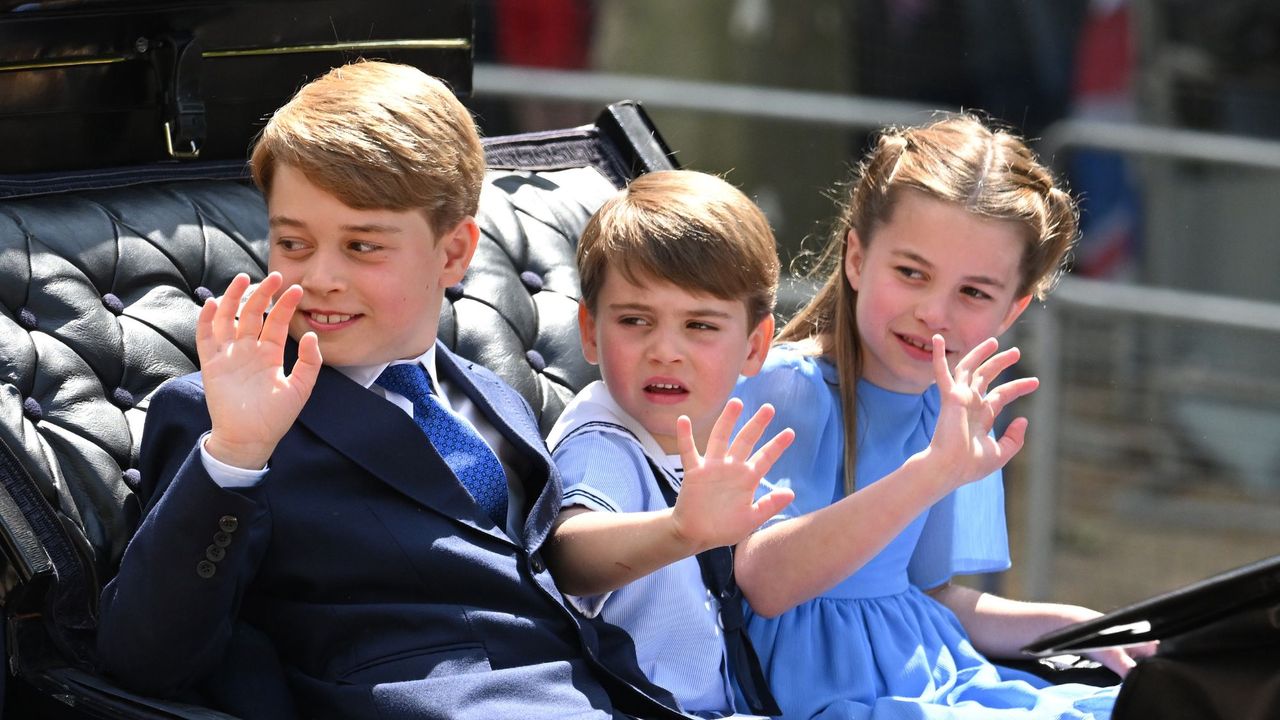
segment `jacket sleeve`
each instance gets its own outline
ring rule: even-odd
[[[271,533],[263,485],[245,489],[226,489],[217,485],[203,468],[197,443],[210,426],[202,388],[197,379],[185,378],[166,383],[152,399],[145,424],[140,454],[141,492],[148,509],[124,554],[118,574],[103,590],[99,605],[98,652],[103,669],[129,689],[151,695],[176,696],[206,678],[223,661],[245,591],[254,578]]]

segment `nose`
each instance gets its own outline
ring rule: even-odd
[[[931,332],[940,332],[949,329],[949,321],[952,299],[948,293],[939,291],[926,293],[918,299],[915,308],[915,315]]]
[[[683,356],[679,333],[662,328],[655,328],[649,335],[649,342],[647,346],[647,353],[650,360],[657,363],[668,364],[679,361]]]
[[[306,259],[301,275],[299,283],[307,293],[317,295],[325,295],[343,289],[345,285],[342,258],[336,253],[323,249],[319,249]]]

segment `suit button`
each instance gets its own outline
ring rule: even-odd
[[[535,574],[542,573],[546,568],[541,556],[536,554],[531,557],[531,568]]]
[[[208,560],[202,560],[197,563],[196,569],[198,576],[204,579],[212,578],[216,572],[216,565],[212,562]]]
[[[216,532],[213,537],[213,544],[224,549],[231,544],[231,535],[225,532]]]
[[[219,518],[219,527],[223,532],[232,533],[236,531],[238,527],[238,519],[234,516],[226,515]]]
[[[225,549],[216,545],[209,545],[206,549],[206,559],[215,563],[219,562],[225,557],[226,553]]]

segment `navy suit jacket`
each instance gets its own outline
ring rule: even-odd
[[[617,648],[569,610],[542,561],[541,548],[559,511],[562,487],[524,398],[488,371],[437,346],[438,372],[471,398],[489,421],[520,450],[526,499],[520,536],[514,540],[488,520],[407,414],[329,367],[322,368],[315,389],[295,423],[276,448],[262,484],[248,489],[222,489],[205,472],[196,440],[211,427],[198,374],[168,382],[150,400],[139,465],[149,507],[115,577],[101,597],[98,647],[104,669],[134,691],[173,697],[225,674],[254,643],[275,649],[288,694],[245,698],[244,708],[292,702],[304,717],[457,718],[680,717],[653,697],[671,704],[670,697],[635,674],[607,670],[599,657],[602,647]],[[269,672],[271,663],[248,662],[250,678],[232,684],[244,693]]]

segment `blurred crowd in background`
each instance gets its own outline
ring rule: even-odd
[[[518,66],[588,70],[907,100],[944,110],[977,109],[1034,139],[1055,122],[1073,116],[1280,138],[1280,5],[1266,0],[1058,0],[1050,3],[1019,0],[614,0],[478,0],[476,7],[476,61]],[[864,147],[864,133],[680,111],[650,110],[685,166],[727,174],[769,212],[785,251],[792,252],[830,210],[822,195]],[[1077,257],[1077,271],[1092,277],[1132,277],[1139,258],[1141,218],[1125,157],[1081,150],[1065,168],[1085,204],[1085,240]],[[552,101],[485,102],[474,101],[482,123],[490,134],[559,127],[589,122],[597,108]]]

